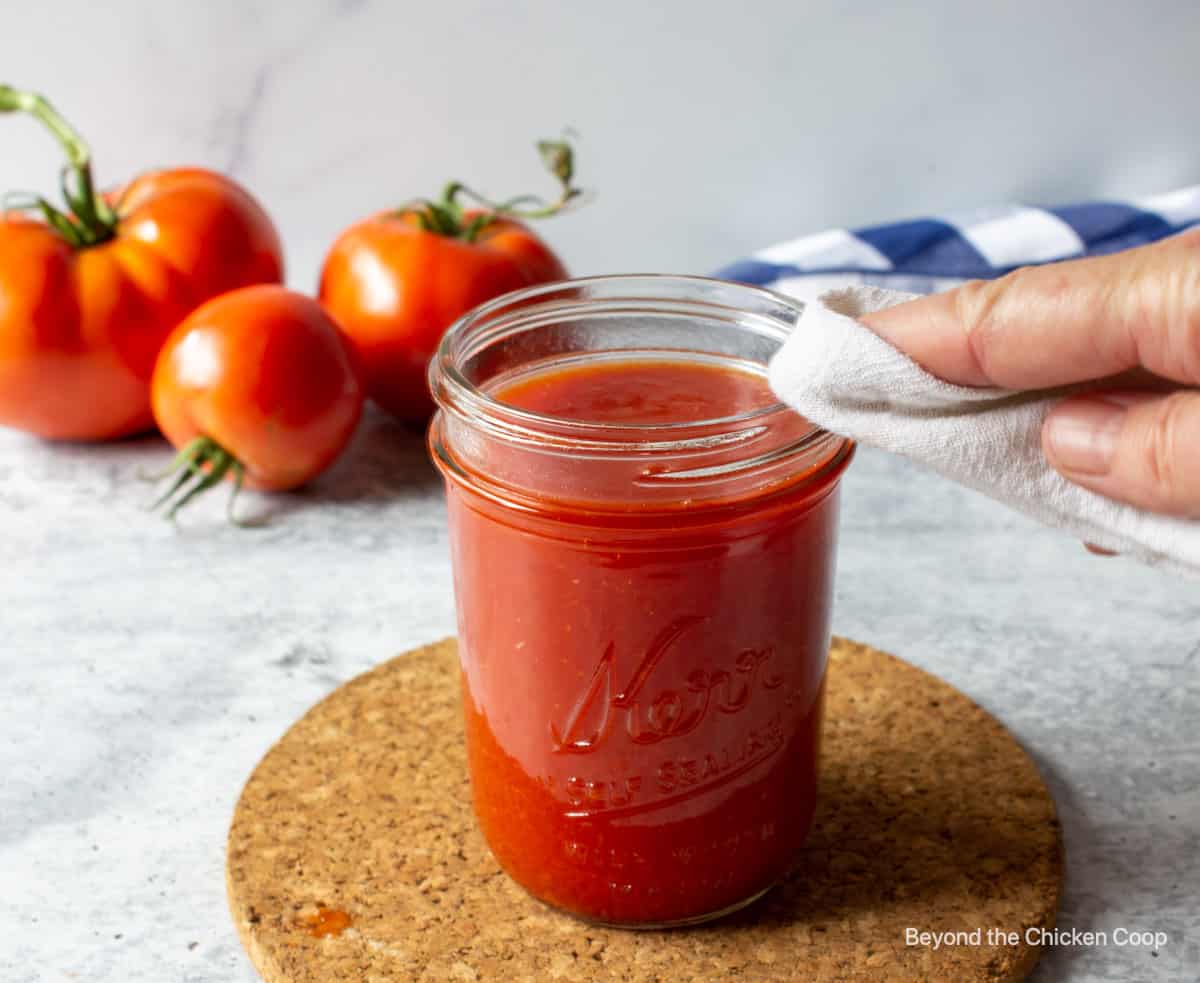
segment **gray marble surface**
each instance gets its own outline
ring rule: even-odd
[[[0,979],[10,982],[230,983],[257,979],[238,944],[223,898],[224,837],[240,787],[258,759],[293,720],[331,688],[407,647],[451,633],[453,613],[441,491],[419,438],[372,416],[345,462],[304,493],[272,498],[248,496],[243,508],[272,516],[267,527],[249,531],[226,526],[220,500],[205,501],[173,526],[142,511],[149,493],[136,474],[167,459],[166,447],[153,439],[95,448],[44,445],[16,435],[0,434],[0,692]],[[1065,824],[1069,871],[1062,927],[1110,932],[1119,927],[1166,932],[1169,942],[1156,952],[1138,946],[1065,946],[1046,951],[1038,981],[1196,980],[1200,974],[1199,852],[1200,808],[1200,585],[1085,553],[1078,544],[894,459],[864,451],[847,474],[835,629],[900,655],[947,678],[999,716],[1034,754],[1052,785]]]

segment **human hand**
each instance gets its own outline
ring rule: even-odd
[[[1018,270],[998,280],[972,282],[950,292],[923,298],[863,317],[863,322],[934,375],[958,385],[1037,389],[1104,379],[1097,391],[1065,399],[1050,412],[1042,431],[1042,448],[1050,464],[1069,480],[1098,493],[1149,511],[1184,517],[1200,517],[1200,297],[1200,228],[1127,252]]]

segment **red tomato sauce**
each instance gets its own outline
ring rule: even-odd
[[[688,508],[686,500],[647,512],[631,499],[628,511],[554,497],[513,510],[458,481],[450,481],[448,499],[458,607],[468,752],[475,809],[484,835],[503,868],[533,894],[558,907],[603,922],[640,925],[682,923],[719,913],[752,899],[785,874],[806,836],[814,812],[836,523],[836,485],[844,462],[747,498]],[[682,360],[603,362],[544,371],[493,392],[494,398],[523,410],[595,423],[675,423],[728,417],[777,403],[761,375]]]
[[[589,363],[536,375],[500,389],[495,398],[510,405],[550,416],[585,422],[635,425],[682,423],[723,418],[768,407],[778,402],[761,376],[702,362],[666,361],[617,362]]]

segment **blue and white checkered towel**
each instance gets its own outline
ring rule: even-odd
[[[772,361],[769,380],[780,397],[814,422],[859,441],[907,457],[1040,520],[1100,546],[1189,573],[1200,574],[1200,522],[1151,514],[1103,497],[1070,482],[1049,467],[1041,450],[1042,421],[1065,390],[1020,392],[955,386],[937,379],[858,322],[863,314],[972,279],[996,277],[1020,266],[1112,252],[1151,242],[1200,223],[1200,186],[1130,204],[1100,203],[1049,209],[1005,208],[849,231],[837,230],[776,245],[722,271],[720,276],[766,286],[807,302],[799,325]]]
[[[802,299],[814,297],[828,289],[863,284],[922,294],[948,289],[968,279],[994,278],[1021,266],[1113,252],[1153,242],[1200,222],[1200,189],[1199,185],[1129,203],[1097,202],[1050,208],[1004,206],[852,230],[836,229],[774,245],[719,271],[718,277],[768,287]]]

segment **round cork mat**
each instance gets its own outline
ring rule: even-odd
[[[829,668],[821,798],[817,819],[794,873],[760,902],[722,921],[687,930],[638,932],[597,927],[552,910],[527,895],[498,868],[474,823],[466,775],[455,643],[450,639],[399,657],[339,688],[294,725],[256,768],[239,800],[229,835],[226,882],[233,917],[249,955],[267,983],[390,983],[394,981],[681,981],[735,978],[746,981],[1003,981],[1024,979],[1037,959],[1038,948],[1025,943],[1027,928],[1054,926],[1064,855],[1054,806],[1033,762],[998,721],[949,685],[891,655],[835,638]],[[951,945],[910,944],[910,931],[970,933]]]

